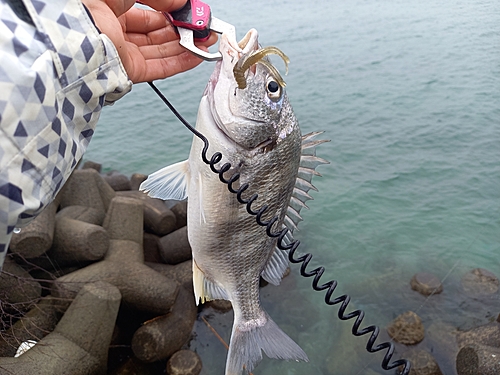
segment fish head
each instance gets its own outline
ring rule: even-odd
[[[238,44],[232,37],[222,34],[219,49],[223,58],[218,63],[211,77],[205,93],[209,98],[212,117],[221,131],[234,142],[248,150],[277,144],[282,139],[291,131],[290,122],[283,119],[283,112],[293,116],[293,111],[282,111],[285,107],[289,106],[285,91],[285,84],[278,71],[271,63],[267,56],[271,53],[278,53],[288,64],[288,58],[280,51],[274,47],[259,48],[257,31],[252,28]]]

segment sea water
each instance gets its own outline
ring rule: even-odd
[[[439,333],[454,328],[466,329],[489,322],[500,312],[499,293],[484,299],[472,299],[461,292],[460,279],[473,268],[486,268],[500,277],[500,3],[496,0],[403,0],[233,1],[211,0],[213,15],[234,24],[239,38],[251,27],[258,29],[262,46],[276,45],[291,58],[286,90],[304,133],[323,129],[329,142],[318,147],[318,154],[332,163],[318,168],[323,177],[313,179],[317,189],[296,235],[301,242],[298,252],[313,254],[312,266],[325,266],[324,282],[334,278],[339,284],[334,297],[347,293],[353,298],[348,311],[359,307],[367,313],[363,325],[378,324],[384,334],[386,325],[402,312],[413,310],[422,318],[427,334],[421,347],[434,353],[444,374],[453,374],[453,358],[448,357]],[[265,359],[252,373],[257,374],[393,374],[381,369],[382,354],[368,354],[365,349],[367,338],[351,336],[352,321],[338,322],[338,307],[324,304],[324,293],[313,292],[310,279],[301,278],[298,265],[291,265],[291,274],[280,287],[268,286],[262,289],[263,305],[278,324],[305,349],[311,361],[305,365]],[[146,84],[141,84],[113,106],[105,109],[85,159],[102,163],[107,170],[148,173],[188,157],[192,135],[175,118]],[[179,111],[194,125],[199,101],[215,63],[205,62],[194,70],[156,83]],[[197,338],[191,345],[204,359],[203,374],[223,374],[226,350],[201,320],[196,325]],[[416,272],[432,272],[443,282],[444,293],[426,298],[411,290],[409,281]],[[207,318],[225,340],[229,340],[232,315],[207,314]]]

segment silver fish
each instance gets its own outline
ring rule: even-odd
[[[311,180],[317,166],[328,162],[315,156],[315,146],[325,141],[313,141],[314,137],[321,133],[312,133],[302,137],[298,124],[285,92],[283,79],[265,55],[271,53],[280,55],[287,63],[287,57],[274,47],[259,49],[257,32],[252,29],[239,44],[222,35],[219,49],[223,57],[217,64],[201,100],[195,128],[208,138],[210,146],[208,152],[209,157],[215,152],[222,152],[223,158],[217,166],[230,162],[233,168],[225,174],[226,178],[236,172],[240,173],[239,186],[247,181],[251,185],[244,194],[247,198],[256,192],[259,196],[252,209],[266,203],[269,207],[261,219],[268,220],[277,215],[279,219],[272,230],[290,229],[287,242],[301,219],[299,212],[312,197],[307,192],[314,188]],[[188,236],[193,254],[193,280],[196,302],[217,299],[230,300],[235,312],[225,375],[237,375],[250,370],[262,359],[262,351],[272,358],[308,361],[307,356],[300,347],[279,328],[262,308],[259,295],[259,280],[261,276],[272,284],[279,284],[288,266],[287,253],[276,248],[277,240],[267,236],[264,228],[255,223],[255,217],[248,214],[245,208],[201,159],[203,143],[195,136],[188,160],[164,168],[152,174],[140,187],[151,196],[162,199],[186,199],[189,195],[188,214]]]

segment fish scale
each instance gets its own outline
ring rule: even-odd
[[[265,204],[267,208],[261,219],[265,221],[277,217],[273,230],[287,228],[292,234],[301,219],[299,214],[304,202],[312,198],[307,192],[313,188],[311,180],[317,166],[327,162],[315,156],[315,147],[324,141],[314,141],[315,133],[302,137],[298,122],[286,95],[282,78],[265,55],[279,50],[274,47],[258,49],[257,31],[251,30],[244,39],[248,42],[243,48],[223,34],[219,47],[222,57],[213,72],[199,106],[196,128],[209,142],[208,155],[220,152],[223,156],[216,168],[230,162],[232,169],[226,173],[226,177],[239,173],[239,179],[235,184],[236,188],[248,182],[249,188],[243,194],[247,199],[255,193],[260,197],[252,206],[252,210],[257,210]],[[236,375],[250,371],[262,358],[262,351],[271,358],[299,360],[307,360],[307,354],[277,326],[261,306],[259,286],[260,276],[277,286],[288,266],[286,253],[276,248],[277,238],[267,237],[264,228],[256,224],[255,219],[210,169],[201,158],[204,143],[194,136],[188,160],[166,167],[150,176],[140,187],[151,196],[162,199],[188,199],[188,236],[193,256],[193,280],[196,302],[218,299],[230,299],[234,312],[234,320],[226,366],[226,375]],[[245,71],[235,71],[246,64],[253,67]],[[240,65],[235,58],[236,54],[243,60]],[[236,74],[240,82],[235,81]]]

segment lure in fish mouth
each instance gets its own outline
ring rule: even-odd
[[[311,133],[302,137],[297,119],[289,102],[282,77],[268,59],[268,54],[278,54],[288,65],[288,58],[276,47],[259,48],[256,31],[251,29],[239,44],[222,34],[219,50],[223,59],[217,62],[199,106],[196,128],[209,142],[208,156],[218,152],[222,154],[220,164],[229,163],[238,173],[240,186],[248,183],[247,197],[258,194],[260,206],[267,205],[264,221],[276,217],[275,230],[287,229],[291,236],[301,220],[300,211],[311,197],[308,192],[315,187],[311,183],[316,167],[327,162],[316,156],[316,146],[325,141],[313,140],[319,133]],[[262,358],[262,351],[272,358],[307,361],[307,356],[301,348],[279,328],[261,306],[259,292],[260,277],[277,286],[288,268],[288,254],[277,247],[277,239],[268,237],[262,227],[255,223],[255,219],[202,160],[201,154],[205,144],[194,136],[188,160],[164,168],[150,175],[140,188],[154,198],[183,200],[189,197],[188,212],[188,235],[193,257],[193,283],[196,303],[217,299],[230,300],[235,314],[226,366],[225,375],[238,375],[249,372]],[[284,237],[284,243],[289,244],[292,237]]]
[[[210,102],[211,115],[220,130],[230,139],[248,150],[254,150],[260,145],[274,145],[286,136],[286,130],[280,129],[279,120],[286,96],[285,89],[285,83],[281,75],[268,58],[271,53],[280,56],[288,67],[289,59],[282,51],[275,47],[259,47],[257,30],[251,29],[239,43],[223,34],[221,38],[219,49],[223,57],[218,63],[209,81],[205,94]]]
[[[245,73],[251,66],[257,63],[260,63],[265,65],[278,82],[281,87],[285,87],[287,85],[278,71],[265,57],[271,54],[276,54],[282,58],[286,67],[286,73],[288,73],[288,67],[289,59],[281,50],[276,47],[271,46],[262,48],[261,48],[244,55],[233,68],[234,77],[238,84],[238,89],[244,89],[247,87],[247,83]],[[274,86],[276,91],[278,86]],[[274,91],[272,87],[270,91]]]

